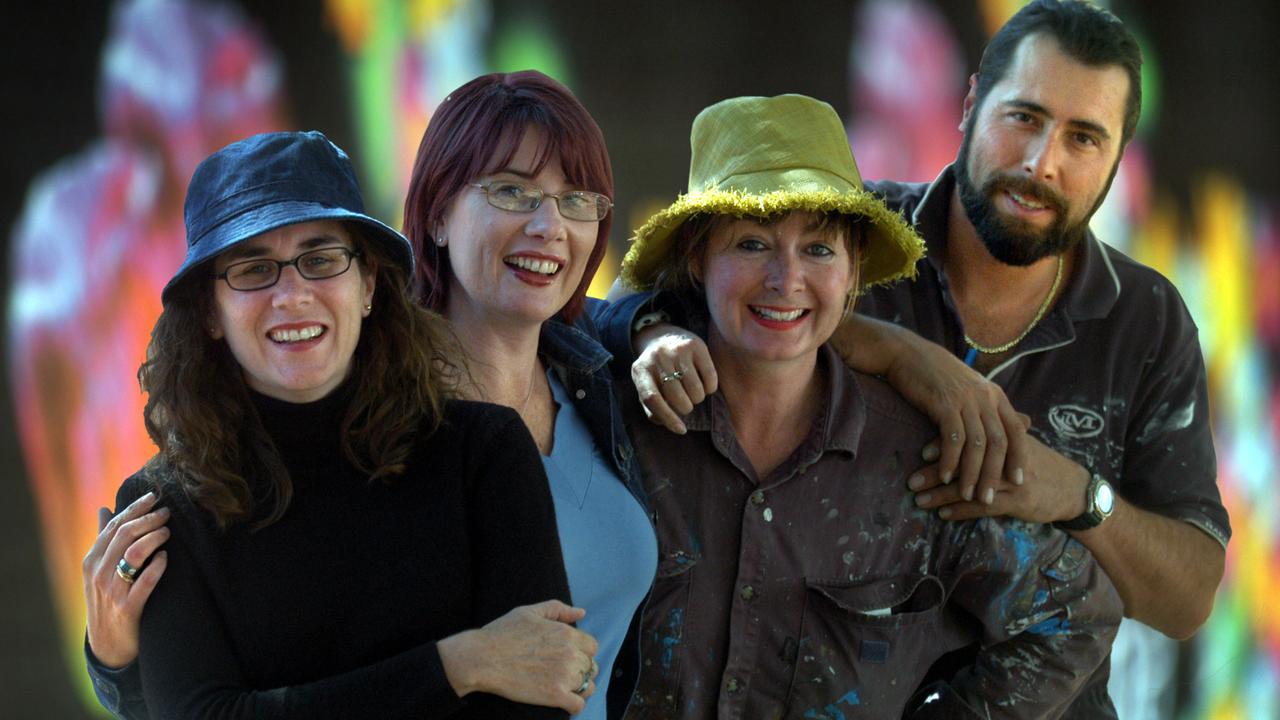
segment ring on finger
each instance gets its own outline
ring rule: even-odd
[[[576,694],[581,695],[587,691],[591,681],[591,675],[590,670],[582,672],[582,684],[573,692]]]
[[[954,431],[949,435],[951,442],[960,442],[960,434],[958,431]]]
[[[983,447],[984,442],[982,438],[977,438],[973,440],[973,446],[977,448]]]
[[[141,570],[134,567],[126,561],[125,557],[121,557],[115,568],[116,573],[122,580],[128,584],[133,584]]]

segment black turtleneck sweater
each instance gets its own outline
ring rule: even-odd
[[[484,403],[450,402],[442,428],[417,442],[406,473],[389,484],[368,481],[343,458],[337,439],[347,395],[341,390],[315,404],[291,404],[256,395],[253,401],[295,484],[292,502],[281,520],[253,533],[242,525],[218,532],[210,515],[169,487],[163,494],[172,511],[168,567],[143,613],[140,657],[143,687],[152,718],[463,718],[564,717],[564,712],[512,704],[492,696],[472,695],[460,700],[448,684],[434,641],[497,618],[515,606],[550,599],[569,600],[548,484],[533,441],[515,412]],[[140,473],[126,481],[117,496],[118,510],[150,488]]]

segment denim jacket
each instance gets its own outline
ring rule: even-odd
[[[86,637],[84,648],[88,671],[94,691],[101,705],[115,716],[124,720],[146,720],[150,717],[142,695],[141,677],[137,660],[119,669],[111,669],[102,664],[91,651]]]
[[[574,401],[574,405],[592,434],[593,441],[602,454],[611,458],[616,472],[643,507],[652,524],[653,520],[632,443],[623,422],[616,390],[630,393],[629,368],[609,364],[614,356],[601,345],[604,340],[597,328],[626,328],[617,332],[613,342],[624,342],[629,350],[631,319],[637,309],[643,307],[643,298],[629,298],[614,304],[588,298],[586,312],[571,326],[556,318],[544,323],[539,342],[539,351],[552,368]],[[640,619],[643,602],[633,617],[627,637],[616,658],[607,700],[608,718],[620,718],[628,705],[639,675],[640,661]]]

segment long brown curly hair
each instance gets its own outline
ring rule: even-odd
[[[293,486],[289,473],[257,415],[238,364],[225,342],[211,338],[206,328],[213,309],[211,261],[175,286],[154,328],[145,361],[138,371],[139,386],[149,395],[144,410],[145,428],[160,450],[143,471],[162,494],[175,489],[212,514],[219,528],[253,520],[252,529],[259,529],[280,520],[290,504]],[[403,472],[417,433],[431,433],[440,425],[445,399],[452,394],[456,341],[445,319],[414,304],[409,289],[411,279],[378,242],[368,240],[354,223],[347,226],[361,256],[359,271],[377,273],[372,313],[365,319],[351,365],[351,400],[344,417],[339,439],[344,456],[362,473],[388,482]]]

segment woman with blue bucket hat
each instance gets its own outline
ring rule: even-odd
[[[569,598],[547,483],[530,434],[510,408],[451,399],[456,372],[452,336],[442,318],[415,305],[408,290],[415,266],[406,238],[366,213],[348,156],[318,132],[261,134],[227,146],[204,161],[194,173],[186,200],[187,259],[162,292],[163,309],[138,378],[148,397],[143,421],[160,452],[122,486],[116,501],[121,513],[85,560],[91,646],[109,655],[116,641],[140,636],[111,626],[146,601],[136,660],[116,673],[140,673],[146,706],[126,701],[112,709],[134,717],[558,717],[564,712],[545,706],[572,695],[594,671],[595,641],[568,625],[583,613],[560,601]],[[98,690],[131,684],[98,663]]]

